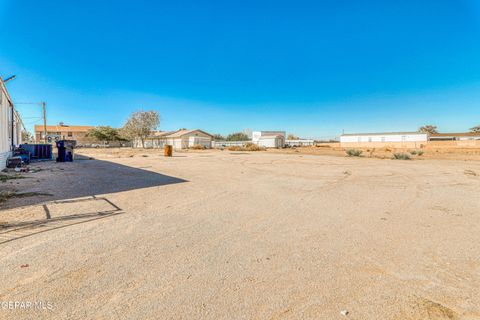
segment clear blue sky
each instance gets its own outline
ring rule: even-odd
[[[0,0],[0,76],[5,77],[15,73],[18,78],[7,85],[15,101],[47,101],[48,123],[121,126],[131,112],[138,109],[157,109],[162,116],[161,129],[200,128],[213,133],[227,133],[243,129],[281,129],[306,137],[334,136],[342,132],[414,130],[424,123],[434,123],[443,131],[462,131],[480,123],[480,2],[476,0],[450,0],[306,1],[302,0],[180,1],[128,1]],[[17,105],[30,128],[41,114],[37,106]]]

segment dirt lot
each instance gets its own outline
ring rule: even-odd
[[[172,158],[164,158],[158,150],[136,151],[112,150],[80,150],[87,156],[73,163],[42,163],[34,165],[39,171],[22,175],[28,178],[0,182],[0,187],[31,195],[7,199],[0,212],[0,319],[356,319],[480,319],[480,161],[449,160],[402,161],[310,155],[297,153],[213,151],[178,153]],[[45,308],[8,310],[8,301],[42,302]]]

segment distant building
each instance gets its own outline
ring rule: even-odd
[[[252,142],[260,146],[268,148],[282,148],[285,146],[285,142],[286,132],[284,131],[253,131],[252,134]]]
[[[361,148],[387,147],[400,148],[419,148],[427,143],[428,139],[428,134],[416,132],[388,132],[386,133],[366,133],[344,134],[340,135],[340,145],[345,148],[349,147],[354,148],[356,147]]]
[[[6,166],[7,159],[11,154],[14,147],[22,143],[21,137],[22,127],[22,121],[19,114],[14,108],[13,103],[2,78],[0,76],[0,170],[3,170]]]
[[[315,145],[315,141],[312,139],[294,139],[292,140],[285,140],[285,144],[286,146],[295,147],[314,146]]]
[[[480,140],[480,132],[475,133],[473,132],[469,132],[465,133],[440,133],[430,134],[429,136],[429,140],[432,141],[455,141],[476,140]]]
[[[163,131],[155,132],[144,140],[145,148],[162,148],[166,145],[172,145],[175,150],[187,149],[196,146],[202,146],[206,148],[211,148],[212,144],[213,136],[206,132],[198,129],[192,130],[181,129],[176,131]],[[142,147],[142,143],[140,139],[136,138],[133,143],[133,147],[140,148]]]
[[[58,140],[76,140],[78,145],[85,145],[93,143],[94,140],[85,136],[90,129],[96,128],[93,126],[86,126],[66,125],[61,123],[57,125],[47,125],[46,129],[47,133],[47,143],[54,143]],[[35,141],[38,143],[44,143],[44,125],[34,125],[35,137]]]

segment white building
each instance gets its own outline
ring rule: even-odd
[[[202,146],[206,148],[211,148],[212,144],[213,136],[199,129],[193,130],[179,129],[181,130],[173,131],[156,132],[149,137],[146,138],[144,142],[145,144],[145,148],[162,148],[166,145],[172,145],[175,150],[187,149],[196,146]],[[143,146],[139,138],[134,140],[133,147],[141,148]]]
[[[344,134],[340,136],[340,141],[341,147],[373,147],[383,147],[406,148],[419,148],[427,143],[428,139],[428,134],[416,132],[390,132],[386,133],[366,133]]]
[[[430,134],[429,139],[431,141],[457,141],[476,140],[480,140],[480,132],[466,132],[464,133],[440,133]]]
[[[0,78],[0,170],[3,170],[6,166],[7,159],[11,154],[13,147],[18,146],[21,142],[22,123],[19,114],[14,109],[12,100],[6,88],[4,81]]]
[[[252,134],[252,142],[262,147],[271,148],[282,148],[285,146],[285,142],[286,132],[284,131],[253,131]]]

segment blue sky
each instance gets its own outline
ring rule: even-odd
[[[17,79],[7,83],[13,99],[18,102],[47,101],[48,123],[121,126],[131,112],[140,109],[156,109],[162,114],[161,129],[200,128],[213,133],[227,133],[244,129],[281,129],[306,137],[331,137],[343,132],[414,130],[422,124],[434,123],[443,131],[463,131],[480,123],[480,4],[477,0],[395,1],[391,0],[375,1],[263,1],[259,0],[225,1],[128,1],[0,0],[0,74],[3,78],[16,73]],[[17,105],[30,129],[41,115],[39,106]]]

